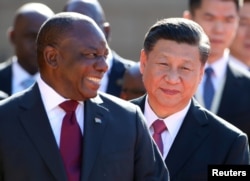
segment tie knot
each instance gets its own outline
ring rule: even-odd
[[[213,73],[214,72],[212,68],[210,67],[209,67],[205,69],[205,73],[207,76],[211,76]]]
[[[65,112],[74,112],[78,104],[78,102],[73,100],[68,100],[64,102],[59,105],[62,109],[64,109]]]
[[[162,120],[157,119],[152,125],[155,133],[160,134],[165,130],[166,130],[166,126]]]

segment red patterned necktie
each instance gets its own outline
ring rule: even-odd
[[[163,142],[161,137],[161,133],[165,130],[167,129],[166,126],[162,120],[157,119],[152,125],[154,130],[153,138],[158,146],[159,149],[163,156]]]
[[[67,173],[68,181],[79,181],[80,179],[81,166],[82,144],[82,134],[80,128],[76,119],[75,110],[78,104],[78,102],[76,101],[71,100],[63,102],[59,105],[66,113],[66,114],[63,119],[61,131],[60,146],[60,151],[63,159],[64,165],[65,168]]]

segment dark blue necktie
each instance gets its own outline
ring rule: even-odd
[[[215,91],[214,87],[212,83],[212,76],[214,71],[213,70],[211,67],[207,67],[209,68],[206,68],[205,72],[206,76],[206,79],[204,85],[204,90],[203,95],[205,106],[208,110],[209,109],[211,108],[211,104],[214,96]]]

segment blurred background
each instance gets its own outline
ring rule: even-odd
[[[123,57],[137,61],[139,60],[139,54],[142,47],[144,36],[149,27],[154,24],[158,20],[163,18],[174,17],[181,17],[184,10],[187,9],[187,0],[118,0],[99,0],[106,14],[106,20],[110,23],[111,27],[111,37],[110,46],[119,54]],[[8,39],[7,34],[8,27],[12,26],[12,24],[15,12],[19,7],[25,3],[32,2],[39,2],[43,3],[47,5],[56,13],[60,12],[67,0],[39,0],[35,1],[19,0],[0,0],[0,5],[0,63],[6,59],[13,54],[13,49]]]

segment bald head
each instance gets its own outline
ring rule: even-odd
[[[97,91],[100,85],[100,81],[104,73],[107,71],[108,67],[106,60],[109,50],[105,36],[97,24],[89,17],[78,13],[70,12],[64,12],[55,15],[43,24],[38,34],[37,43],[37,52],[41,78],[51,87],[64,97],[76,100],[84,100],[88,98],[94,97],[97,95]]]
[[[90,17],[94,20],[104,33],[106,37],[107,41],[109,39],[110,29],[109,23],[106,20],[105,14],[101,5],[98,0],[69,0],[64,7],[63,11],[66,12],[76,12]]]
[[[44,4],[40,3],[27,3],[20,7],[16,12],[13,24],[13,26],[9,28],[9,38],[14,47],[16,56],[18,61],[22,68],[31,74],[37,73],[38,69],[37,65],[36,48],[35,43],[37,34],[41,26],[46,20],[54,15],[54,11]]]
[[[44,4],[40,3],[28,3],[23,5],[18,9],[17,10],[15,16],[14,23],[14,27],[15,29],[18,25],[19,26],[21,19],[28,19],[31,21],[37,21],[35,20],[36,18],[38,22],[39,21],[40,25],[46,20],[50,17],[54,15],[54,12],[49,7]],[[39,18],[40,20],[38,20]]]
[[[87,37],[87,35],[91,34],[95,34],[99,36],[101,35],[105,38],[103,33],[96,23],[95,24],[94,20],[87,16],[78,13],[72,12],[63,12],[57,14],[48,20],[41,28],[38,35],[37,40],[37,52],[39,63],[42,66],[44,62],[43,59],[43,52],[46,46],[58,47],[63,40],[68,37],[78,36]],[[78,28],[81,27],[83,28]]]
[[[16,16],[30,14],[40,14],[41,16],[50,17],[55,13],[49,8],[49,7],[44,4],[40,3],[29,3],[22,5],[16,12]]]

